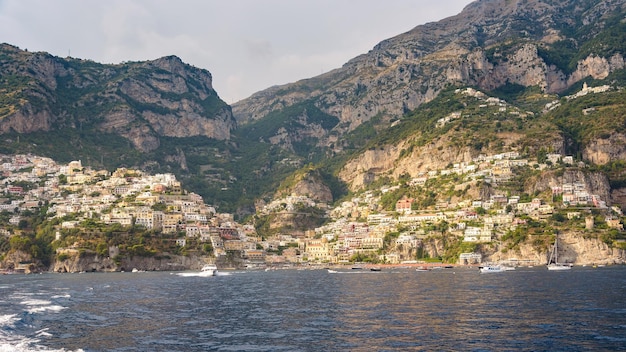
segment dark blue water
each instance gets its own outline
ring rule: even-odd
[[[21,275],[0,276],[0,351],[28,351],[32,350],[89,351],[609,351],[626,350],[626,267],[578,268],[564,272],[551,272],[538,267],[501,273],[483,274],[467,269],[446,269],[428,272],[400,269],[377,272],[357,271],[335,274],[322,270],[289,270],[265,272],[234,272],[229,275],[213,277],[183,277],[170,273],[112,273]]]

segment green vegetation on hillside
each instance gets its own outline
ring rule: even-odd
[[[318,126],[329,132],[340,121],[336,117],[326,114],[316,107],[312,101],[307,101],[296,104],[271,112],[264,118],[243,126],[239,130],[235,131],[235,135],[242,139],[264,143],[269,143],[271,138],[277,136],[281,128],[289,137],[294,153],[301,157],[311,161],[317,161],[321,156],[315,146],[316,138],[305,136],[311,125]]]
[[[576,155],[581,152],[581,146],[586,145],[595,140],[602,139],[607,139],[614,133],[626,134],[626,93],[623,91],[615,91],[599,94],[591,94],[566,102],[546,115],[546,119],[555,123],[571,140],[569,147],[568,153]]]

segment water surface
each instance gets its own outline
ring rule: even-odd
[[[322,270],[293,270],[234,272],[215,277],[182,276],[167,272],[6,275],[0,277],[0,351],[29,351],[33,350],[90,351],[603,351],[626,350],[626,267],[578,268],[564,272],[549,272],[544,268],[520,268],[510,272],[483,274],[474,269],[446,269],[420,273],[409,269],[384,269],[380,272],[349,270],[335,274]]]

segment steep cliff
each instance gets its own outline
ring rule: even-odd
[[[146,257],[136,256],[128,258],[124,258],[118,261],[111,259],[113,258],[99,256],[94,253],[73,251],[65,250],[64,253],[69,253],[67,258],[63,260],[56,260],[48,270],[53,272],[62,273],[91,272],[100,272],[131,271],[134,269],[148,271],[198,270],[210,260],[209,258],[191,256],[163,255],[156,257]]]
[[[624,9],[624,0],[598,1],[539,1],[480,0],[468,5],[461,14],[440,21],[419,26],[408,32],[381,42],[368,53],[352,59],[341,68],[316,77],[262,91],[233,105],[234,116],[241,123],[262,119],[270,113],[310,99],[323,111],[340,119],[340,123],[333,129],[333,133],[343,134],[350,131],[379,114],[399,116],[433,99],[446,85],[455,84],[474,86],[487,91],[507,85],[538,86],[548,93],[561,92],[587,76],[602,80],[611,72],[624,68],[624,52],[602,50],[598,47],[588,48],[585,44],[594,45],[594,39],[618,24],[608,20]],[[559,49],[570,42],[581,51],[565,52]],[[556,52],[567,57],[567,64],[554,58]]]
[[[552,171],[542,172],[539,176],[526,179],[526,192],[529,194],[536,194],[547,191],[551,191],[551,187],[558,187],[564,184],[582,184],[588,190],[590,194],[594,194],[599,195],[601,199],[611,201],[611,188],[607,176],[600,172],[591,172],[575,168],[572,168],[556,172]]]
[[[590,238],[589,233],[577,232],[573,231],[559,234],[559,261],[579,265],[606,264],[622,264],[626,263],[626,251],[622,249],[609,247],[607,244],[596,238]],[[547,264],[549,258],[553,243],[547,243],[544,247],[538,248],[530,243],[526,243],[513,250],[504,252],[491,249],[484,252],[484,260],[488,262],[496,262],[516,260],[525,261],[532,265],[543,265]]]
[[[120,135],[130,141],[134,147],[145,153],[159,148],[160,137],[184,137],[201,136],[221,140],[230,139],[230,132],[236,125],[229,106],[220,99],[212,86],[212,78],[209,72],[183,63],[178,57],[171,56],[145,62],[131,62],[115,65],[104,65],[79,59],[55,57],[43,52],[30,53],[6,44],[0,44],[0,98],[3,103],[0,109],[0,133],[14,132],[23,133],[69,128],[78,129],[86,133],[106,132]]]

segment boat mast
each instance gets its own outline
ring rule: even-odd
[[[555,264],[558,263],[558,234],[555,234],[555,241],[548,261],[548,265],[552,264],[553,262],[553,258]]]

